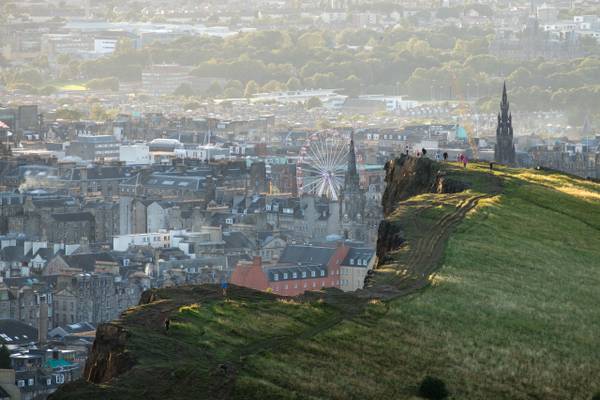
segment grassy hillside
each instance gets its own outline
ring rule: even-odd
[[[233,290],[230,300],[221,299],[215,288],[159,291],[161,301],[131,310],[119,323],[131,333],[127,349],[139,359],[135,368],[103,386],[81,383],[66,388],[56,398],[146,398],[323,399],[393,399],[414,398],[418,384],[427,374],[443,378],[455,399],[590,399],[600,386],[600,185],[553,173],[502,168],[491,173],[482,165],[471,165],[467,171],[445,165],[451,177],[470,183],[470,190],[455,194],[424,194],[404,201],[388,219],[408,240],[385,257],[368,290],[356,296],[331,291],[295,301],[241,289]],[[169,312],[176,318],[169,336],[161,332],[159,317]],[[408,289],[423,286],[418,282],[429,282],[428,286],[416,291]]]

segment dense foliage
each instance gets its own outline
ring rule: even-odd
[[[61,57],[59,78],[97,84],[99,79],[116,78],[120,81],[140,81],[142,69],[152,64],[174,63],[193,67],[192,74],[198,77],[218,78],[230,82],[224,87],[218,84],[202,92],[186,87],[179,88],[177,95],[198,95],[224,97],[241,97],[264,91],[309,88],[337,88],[351,95],[366,93],[406,94],[415,100],[480,100],[479,105],[484,111],[495,111],[497,94],[502,81],[507,80],[513,103],[523,112],[553,109],[568,111],[574,122],[581,123],[585,117],[600,119],[600,109],[594,105],[600,103],[600,48],[594,40],[581,40],[587,57],[546,60],[541,58],[522,60],[489,51],[493,32],[481,29],[464,29],[445,27],[433,31],[399,27],[382,32],[370,30],[344,30],[337,33],[325,30],[303,31],[260,31],[243,33],[227,38],[203,37],[186,37],[167,44],[158,43],[136,50],[130,41],[122,41],[114,54],[97,60],[79,61]],[[8,69],[2,73],[2,82],[10,88],[39,91],[49,77],[45,75],[44,61],[40,60],[35,67],[24,69]],[[112,89],[116,88],[115,81],[101,81]]]

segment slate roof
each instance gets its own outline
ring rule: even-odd
[[[85,254],[74,254],[67,256],[61,256],[70,267],[80,269],[85,272],[92,272],[95,270],[95,266],[96,260],[101,261],[111,261],[116,262],[117,260],[110,253],[106,252],[101,253]]]
[[[235,231],[231,232],[223,232],[222,236],[225,243],[225,249],[238,249],[242,248],[249,249],[253,249],[255,246],[251,240],[245,235],[242,232]]]
[[[270,282],[277,281],[283,281],[307,279],[314,279],[323,278],[328,276],[328,271],[326,265],[317,265],[313,264],[311,265],[288,266],[280,265],[266,269],[267,277]]]
[[[90,221],[94,221],[94,216],[89,212],[75,212],[71,213],[60,213],[52,214],[53,219],[59,222],[73,222]]]
[[[289,245],[284,249],[279,261],[281,264],[313,264],[324,265],[326,266],[336,250],[335,248],[321,247],[302,245]]]
[[[74,206],[76,203],[75,199],[71,197],[51,198],[37,198],[33,197],[32,201],[35,206],[39,208],[57,208],[61,207]]]
[[[348,266],[358,266],[366,268],[371,259],[375,254],[374,249],[366,248],[350,248],[349,252],[343,260],[341,265]],[[357,260],[361,260],[360,264]],[[365,260],[366,262],[367,265],[365,265]]]
[[[22,245],[16,246],[6,246],[0,250],[0,260],[5,261],[13,262],[18,261],[23,261],[28,259],[24,254],[24,249]]]
[[[203,187],[204,177],[185,177],[170,175],[165,175],[153,174],[144,183],[145,186],[161,188],[185,190],[197,191],[201,191]]]
[[[118,166],[94,166],[94,167],[86,169],[87,175],[87,180],[97,180],[104,179],[117,180],[122,179],[120,180],[128,179],[131,175],[128,169]],[[66,179],[77,181],[82,179],[81,173],[81,169],[77,168],[74,168]]]
[[[9,345],[22,344],[26,344],[32,342],[37,342],[38,338],[38,334],[37,329],[17,320],[9,319],[0,319],[0,343]]]

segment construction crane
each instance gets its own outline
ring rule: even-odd
[[[475,135],[475,130],[468,115],[472,113],[472,109],[464,95],[461,87],[456,77],[456,75],[453,71],[452,76],[452,87],[459,103],[457,108],[458,116],[457,125],[463,127],[466,133],[468,143],[472,151],[472,155],[474,159],[479,159],[478,144]]]

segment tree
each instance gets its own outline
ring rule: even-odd
[[[80,120],[82,116],[82,114],[80,111],[71,109],[62,108],[58,110],[57,110],[55,114],[56,119],[75,120]]]
[[[103,121],[107,119],[108,115],[105,109],[99,104],[95,104],[91,107],[90,114],[90,119],[96,121]]]
[[[174,90],[173,95],[183,97],[191,97],[195,95],[195,93],[193,89],[190,84],[186,83],[182,83]]]
[[[216,97],[222,94],[223,90],[220,84],[216,81],[215,81],[208,87],[205,93],[207,96],[212,97]]]
[[[258,93],[259,89],[259,87],[256,81],[252,80],[246,84],[246,85],[244,93],[244,97],[249,98]]]
[[[42,95],[51,95],[57,92],[57,88],[53,86],[49,85],[47,85],[40,89],[39,90],[39,94]]]
[[[282,89],[282,84],[279,82],[275,80],[271,80],[263,86],[262,85],[261,91],[264,92],[272,92],[281,91]]]
[[[427,399],[434,400],[441,400],[446,398],[449,394],[443,381],[437,378],[429,376],[426,376],[421,383],[419,387],[419,396]]]
[[[286,84],[287,89],[292,91],[295,90],[300,90],[302,87],[301,83],[299,79],[295,77],[290,77]]]
[[[12,369],[12,367],[10,357],[10,352],[4,343],[0,349],[0,369]]]
[[[311,109],[321,107],[323,105],[320,99],[316,97],[311,97],[310,99],[306,101],[305,107],[308,109]]]
[[[361,93],[360,92],[361,82],[359,78],[354,75],[350,75],[342,82],[342,86],[347,94],[351,96],[356,96]]]

